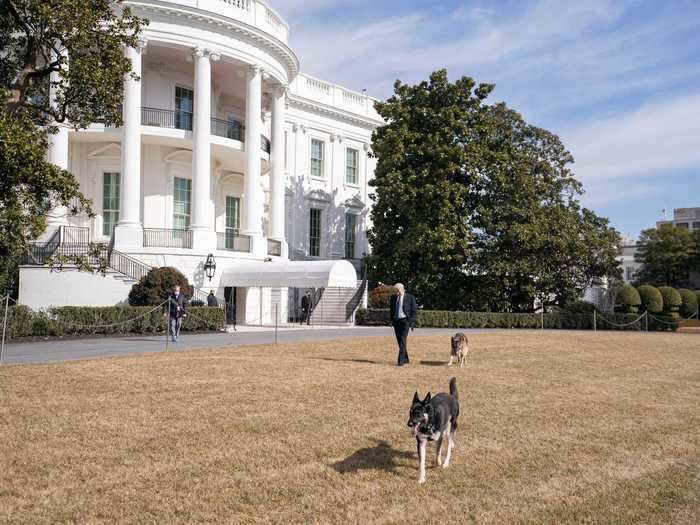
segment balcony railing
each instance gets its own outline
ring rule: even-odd
[[[183,248],[189,249],[192,248],[192,234],[191,230],[144,228],[143,233],[143,243],[144,247]]]
[[[278,240],[268,239],[267,243],[268,245],[267,254],[273,256],[282,256],[282,243]]]
[[[232,231],[224,233],[221,232],[217,233],[217,249],[226,251],[230,251],[250,253],[251,249],[251,241],[250,236],[244,235]]]
[[[270,154],[271,150],[271,145],[270,140],[266,138],[267,137],[261,135],[261,146],[262,150],[269,154]]]
[[[142,125],[174,129],[178,129],[192,131],[193,113],[180,110],[169,110],[145,107],[142,107]]]
[[[224,120],[216,118],[211,118],[211,134],[217,136],[239,141],[244,142],[244,126],[239,122],[235,120]]]

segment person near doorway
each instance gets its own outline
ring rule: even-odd
[[[167,304],[168,308],[170,334],[173,342],[177,342],[184,317],[186,317],[187,303],[185,296],[181,292],[179,285],[175,285],[171,294],[169,295]]]
[[[398,366],[408,365],[410,361],[407,349],[407,340],[409,329],[415,327],[417,311],[417,304],[415,298],[412,294],[405,292],[404,284],[398,283],[394,286],[397,291],[391,298],[390,308],[391,318],[399,348],[398,362]]]
[[[210,290],[210,292],[208,296],[207,297],[207,303],[208,307],[218,307],[218,300],[214,293],[214,290]]]
[[[301,324],[305,323],[310,326],[312,304],[312,300],[311,296],[310,291],[307,290],[305,295],[302,297],[301,301],[302,315]]]

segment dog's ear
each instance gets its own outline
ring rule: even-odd
[[[414,394],[413,400],[412,403],[415,404],[419,402],[420,401],[419,398],[417,391]]]
[[[424,399],[423,403],[429,403],[431,399],[431,394],[432,393],[428,392],[425,399]]]

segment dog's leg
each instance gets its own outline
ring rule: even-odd
[[[452,366],[453,362],[453,357],[455,356],[451,355],[450,354],[450,359],[448,365],[448,366]]]
[[[420,484],[425,483],[426,479],[425,474],[425,464],[426,456],[427,440],[423,439],[424,440],[420,440],[418,447],[419,453],[419,479],[418,481]]]
[[[448,428],[445,432],[447,440],[447,453],[444,461],[441,468],[447,468],[450,462],[453,446],[453,442],[451,430]]]
[[[442,463],[442,456],[444,440],[441,437],[437,444],[437,464],[439,467]]]
[[[462,354],[460,358],[460,367],[463,367],[465,363],[466,359],[466,355],[464,354]]]

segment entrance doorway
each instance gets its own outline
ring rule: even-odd
[[[237,301],[237,287],[224,287],[225,310],[226,324],[229,325],[236,325],[237,315],[236,307]]]

